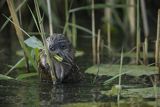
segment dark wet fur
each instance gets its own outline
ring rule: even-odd
[[[58,62],[54,59],[52,59],[54,67],[55,68],[60,66],[56,66],[57,63],[63,67],[64,77],[62,81],[59,80],[56,74],[60,72],[55,70],[55,75],[57,79],[56,82],[64,83],[71,82],[78,82],[82,79],[83,75],[79,70],[79,68],[75,62],[74,59],[74,53],[75,53],[73,48],[70,42],[64,35],[60,34],[53,34],[55,35],[48,38],[47,37],[48,49],[51,54],[53,53],[51,52],[57,52],[57,54],[64,58],[62,62]],[[39,73],[42,81],[53,81],[51,80],[50,69],[49,64],[46,62],[47,58],[44,50],[40,50],[40,54],[39,67]],[[58,69],[56,70],[62,70],[60,69],[56,68]],[[58,50],[59,50],[59,52],[55,51]],[[58,75],[60,75],[59,73]],[[66,46],[63,46],[64,45]]]

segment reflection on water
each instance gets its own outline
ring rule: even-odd
[[[101,91],[107,90],[108,89],[102,86],[98,86],[92,85],[88,83],[70,84],[56,85],[52,86],[52,84],[48,83],[41,83],[37,81],[38,79],[35,81],[30,81],[23,82],[8,80],[0,80],[0,107],[20,107],[24,106],[31,107],[36,107],[40,106],[43,107],[50,106],[57,107],[61,106],[68,107],[86,107],[90,106],[99,107],[117,107],[116,102],[114,98],[111,98],[101,94]],[[120,106],[123,107],[152,107],[156,103],[153,101],[149,101],[145,102],[141,100],[136,100],[132,98],[133,99],[127,99],[127,101],[122,100]]]

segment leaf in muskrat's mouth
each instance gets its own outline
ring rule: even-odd
[[[53,58],[59,62],[62,62],[63,60],[64,59],[60,56],[56,54],[55,55],[54,53]]]

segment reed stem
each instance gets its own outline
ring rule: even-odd
[[[24,41],[23,33],[22,32],[18,27],[20,27],[20,26],[16,13],[13,0],[7,0],[7,2],[10,12],[13,22],[14,23],[16,23],[14,25],[18,39],[21,46],[24,52],[25,57],[26,65],[27,72],[29,72],[29,68],[28,59],[27,57],[29,56],[29,52],[28,52],[26,47],[23,41]],[[37,71],[36,67],[35,68]]]
[[[123,47],[121,53],[120,64],[119,75],[118,88],[118,93],[117,100],[119,106],[120,97],[121,85],[122,74],[121,76],[122,73],[123,61]]]
[[[97,38],[97,63],[99,66],[100,62],[100,46],[101,34],[101,30],[99,28]]]
[[[111,26],[110,22],[111,16],[111,8],[104,9],[106,10],[105,14],[106,12],[107,20],[107,38],[109,51],[110,54],[111,44]],[[105,1],[110,3],[111,1],[112,0],[107,1],[109,0]]]
[[[76,19],[74,11],[72,14],[72,25],[73,23],[72,30],[72,42],[75,49],[77,45],[77,34],[76,23]]]
[[[130,32],[130,39],[132,39],[128,41],[131,42],[130,44],[132,49],[133,48],[135,44],[135,32],[136,26],[135,28],[136,20],[136,16],[135,12],[136,8],[135,7],[136,1],[134,0],[127,0],[128,4],[127,2],[127,5],[134,5],[129,7],[127,13],[128,11],[128,17]]]
[[[44,33],[43,19],[42,19],[39,7],[37,0],[34,0],[36,11],[37,14],[39,27],[40,27],[41,37],[43,41],[46,55],[47,55],[47,59],[49,63],[51,70],[50,69],[51,77],[54,84],[55,76],[54,67],[52,63],[50,55],[48,51],[46,40],[46,38],[44,34],[45,32]]]
[[[68,8],[68,0],[65,0],[65,23],[63,31],[63,33],[64,35],[67,30],[68,28],[69,15]]]
[[[140,14],[139,7],[140,9],[139,0],[137,0],[137,19],[136,32],[136,63],[139,64],[140,52]]]
[[[157,27],[157,37],[155,47],[155,62],[156,66],[158,66],[160,68],[160,8],[158,11]],[[159,70],[160,70],[160,69],[159,69]]]
[[[92,0],[92,48],[93,60],[93,64],[96,64],[96,42],[95,29],[95,18],[94,5],[94,0]]]
[[[144,51],[143,60],[145,65],[149,64],[148,63],[148,58],[147,60],[148,56],[148,40],[149,32],[149,28],[147,18],[146,12],[145,1],[144,0],[140,0],[141,2],[141,7],[142,17],[143,21],[142,19],[143,23],[144,35],[145,36],[144,45],[144,49],[143,53]]]
[[[52,14],[51,10],[51,6],[50,3],[51,5],[50,0],[47,0],[48,13],[49,23],[50,35],[50,36],[53,35],[53,30],[52,19],[52,15],[51,12]]]

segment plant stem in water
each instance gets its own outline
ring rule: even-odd
[[[36,11],[38,19],[38,23],[40,27],[41,37],[43,41],[46,55],[47,55],[47,59],[49,63],[51,70],[50,68],[51,77],[54,84],[55,76],[54,67],[52,63],[50,55],[48,51],[46,40],[46,38],[44,34],[45,34],[44,29],[43,22],[43,18],[42,20],[41,14],[39,8],[38,1],[36,0],[34,0]]]
[[[93,64],[96,64],[96,42],[95,29],[95,18],[94,5],[94,0],[92,0],[92,48],[93,60]]]
[[[141,7],[142,17],[143,21],[142,19],[143,23],[144,35],[145,36],[144,45],[144,51],[143,60],[145,65],[149,64],[148,63],[148,58],[147,60],[148,56],[148,42],[149,30],[147,18],[146,12],[145,1],[144,0],[140,0],[141,2]]]
[[[136,34],[136,63],[139,64],[140,52],[140,17],[139,6],[140,8],[139,4],[139,0],[137,0],[137,21]]]
[[[97,64],[100,64],[100,46],[101,34],[101,30],[99,28],[97,38]]]
[[[155,63],[157,67],[158,65],[159,71],[160,73],[160,8],[158,11],[157,27],[157,37],[155,47]]]
[[[12,19],[15,24],[14,25],[18,39],[21,46],[24,52],[25,57],[26,65],[27,72],[29,72],[29,68],[28,59],[27,57],[29,56],[29,53],[23,41],[24,41],[23,34],[21,30],[20,29],[19,30],[20,26],[16,13],[13,0],[7,0],[7,2],[11,15]],[[36,70],[36,67],[35,68]]]

